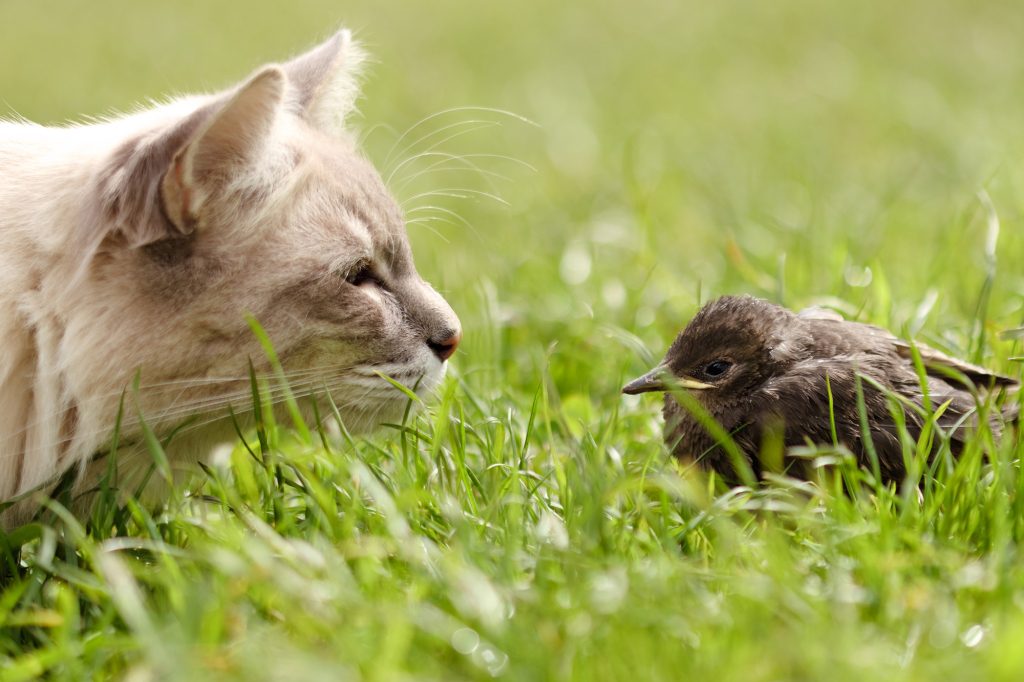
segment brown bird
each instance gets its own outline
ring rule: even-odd
[[[664,392],[665,442],[676,457],[716,470],[729,482],[737,482],[735,448],[733,458],[697,415],[702,410],[730,434],[752,473],[758,477],[764,468],[758,455],[767,437],[788,446],[841,443],[852,451],[862,465],[870,465],[858,409],[857,386],[859,379],[866,416],[866,424],[884,482],[902,480],[906,472],[900,436],[892,411],[890,394],[903,403],[906,429],[916,440],[922,431],[925,399],[922,383],[914,367],[911,345],[879,327],[847,321],[827,310],[809,309],[797,314],[775,304],[749,296],[726,296],[706,304],[673,342],[660,366],[622,388],[624,393]],[[1018,385],[1015,380],[953,358],[921,344],[916,345],[926,372],[927,395],[933,410],[941,413],[936,423],[949,438],[951,450],[958,454],[967,435],[977,426],[978,395],[998,387]],[[1000,436],[1005,421],[1016,418],[1016,406],[990,410],[988,422],[994,436]],[[785,462],[791,475],[804,476],[791,457]]]

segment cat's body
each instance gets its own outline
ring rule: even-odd
[[[124,395],[123,441],[130,456],[145,457],[138,442],[140,413],[158,432],[194,418],[169,445],[175,463],[197,458],[234,432],[226,409],[245,410],[249,362],[268,375],[271,366],[246,317],[256,318],[274,344],[296,394],[330,393],[349,429],[364,430],[400,412],[406,398],[378,373],[425,390],[436,384],[460,336],[459,322],[447,303],[419,277],[412,262],[401,213],[372,166],[360,154],[342,124],[355,99],[359,52],[345,32],[283,66],[269,65],[229,92],[183,99],[138,114],[94,124],[52,128],[19,122],[0,122],[0,375],[0,499],[41,486],[106,449]]]

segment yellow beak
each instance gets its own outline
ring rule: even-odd
[[[714,389],[714,385],[708,384],[687,376],[675,377],[666,366],[660,365],[648,373],[630,382],[622,388],[623,393],[632,395],[649,392],[668,391],[678,388],[697,390]]]

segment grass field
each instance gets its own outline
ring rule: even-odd
[[[881,488],[847,466],[848,496],[826,475],[821,486],[787,482],[727,492],[671,462],[660,438],[659,401],[620,396],[622,382],[649,368],[701,302],[721,293],[747,292],[797,307],[820,301],[1016,376],[1021,347],[1010,332],[1024,324],[1024,11],[1016,2],[774,2],[582,3],[333,2],[309,0],[149,3],[0,0],[0,94],[6,111],[44,122],[106,112],[170,93],[227,86],[260,64],[302,50],[343,23],[356,29],[375,57],[356,122],[369,153],[406,205],[419,270],[445,294],[462,319],[466,335],[440,395],[401,427],[352,443],[325,435],[307,442],[283,425],[234,448],[228,462],[151,514],[135,505],[8,535],[0,597],[0,680],[354,680],[565,679],[588,680],[1018,680],[1024,677],[1024,442],[1013,436],[996,448],[978,438],[962,460],[916,488]]]

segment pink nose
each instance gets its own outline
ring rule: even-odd
[[[427,340],[427,345],[442,362],[445,361],[453,355],[461,340],[462,336],[461,330],[447,330],[437,337]]]

